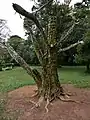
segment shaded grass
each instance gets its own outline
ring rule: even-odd
[[[60,69],[59,70],[59,78],[61,79],[61,83],[65,84],[70,83],[68,84],[73,84],[77,87],[84,88],[90,88],[90,74],[85,73],[85,67],[84,66],[82,67],[64,67]]]
[[[26,72],[26,71],[19,67],[17,68],[16,68],[12,70],[4,71],[0,72],[0,91],[3,92],[11,91],[11,90],[27,85],[31,85],[35,84],[35,83],[32,77],[29,76]],[[59,77],[61,81],[61,83],[66,84],[66,83],[73,84],[78,87],[89,88],[90,88],[90,74],[86,74],[84,73],[85,69],[84,67],[65,67],[58,69]],[[36,67],[40,70],[42,69],[40,67]]]

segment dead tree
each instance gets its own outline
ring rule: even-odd
[[[42,67],[42,71],[41,75],[36,69],[31,69],[29,65],[19,56],[9,44],[5,43],[5,45],[3,45],[8,51],[9,53],[21,66],[22,67],[27,71],[27,73],[33,77],[37,85],[38,91],[39,100],[36,104],[36,106],[40,106],[40,104],[44,101],[46,101],[46,105],[45,108],[48,112],[47,106],[48,108],[49,103],[55,99],[59,98],[61,100],[66,101],[74,101],[69,99],[67,100],[63,97],[66,97],[67,95],[67,93],[65,93],[60,83],[59,76],[58,78],[57,63],[57,56],[58,52],[57,47],[61,41],[62,42],[73,30],[74,26],[73,24],[72,26],[65,35],[64,37],[63,34],[59,43],[57,43],[56,34],[56,17],[53,11],[53,9],[51,9],[50,18],[49,16],[48,31],[48,35],[46,35],[46,34],[38,20],[34,13],[36,13],[42,9],[50,3],[54,1],[52,0],[50,0],[50,1],[37,10],[31,13],[26,11],[22,7],[17,4],[13,4],[13,9],[21,15],[28,18],[29,19],[33,21],[39,30],[42,35],[42,44],[41,46],[39,39],[38,42],[38,48],[34,41],[34,37],[32,32],[31,30],[32,40],[33,38],[32,43],[34,46],[36,54],[39,60]],[[73,47],[81,43],[81,41],[80,41],[76,43],[69,46],[69,47],[61,49],[58,51],[60,52],[68,50]]]

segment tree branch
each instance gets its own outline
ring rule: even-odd
[[[85,42],[81,41],[77,41],[79,42],[72,44],[69,46],[65,48],[59,49],[58,53],[61,52],[67,51],[68,50],[78,45],[79,44],[83,44]]]
[[[4,43],[4,44],[0,42],[0,45],[1,47],[6,49],[10,55],[16,62],[20,64],[20,66],[26,70],[29,75],[33,77],[38,87],[42,84],[42,81],[40,73],[35,69],[31,69],[31,67],[26,63],[24,59],[20,56],[19,55],[8,43]]]
[[[40,8],[34,11],[33,12],[33,13],[37,13],[38,12],[48,5],[50,4],[48,3],[50,3],[54,0],[51,0],[49,1],[45,4],[40,7]]]
[[[59,42],[58,41],[57,46],[59,46],[59,44],[65,40],[70,34],[71,33],[72,33],[74,26],[75,28],[75,22],[69,29],[66,34],[62,35]]]
[[[35,35],[34,37],[33,32],[31,28],[29,28],[30,33],[29,33],[31,37],[31,40],[34,46],[34,50],[41,65],[42,63],[42,57],[40,56],[44,56],[43,55],[42,51],[40,47],[41,44],[37,43],[38,46],[39,44],[39,47],[37,51],[36,45],[35,45],[37,41],[36,40]]]
[[[14,4],[12,5],[14,10],[23,16],[24,16],[33,21],[39,29],[43,36],[46,41],[46,36],[42,27],[35,15],[32,13],[27,12],[27,11],[20,6],[20,5],[12,3]]]

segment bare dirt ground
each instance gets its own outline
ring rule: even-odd
[[[7,109],[10,111],[15,110],[19,111],[19,114],[17,114],[18,118],[18,120],[90,120],[90,89],[82,89],[73,87],[73,85],[64,85],[64,87],[73,93],[73,96],[70,97],[75,100],[79,100],[81,102],[79,103],[67,102],[63,102],[59,100],[52,102],[54,103],[50,106],[49,107],[49,111],[47,114],[46,112],[43,104],[40,108],[31,109],[34,105],[29,101],[30,99],[36,101],[37,101],[37,98],[30,98],[31,95],[34,94],[34,90],[36,89],[36,86],[26,86],[15,90],[8,93],[9,101],[8,99]]]

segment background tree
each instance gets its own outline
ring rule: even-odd
[[[14,35],[10,37],[7,42],[13,47],[15,51],[17,51],[19,47],[24,41],[22,38],[16,35]]]
[[[86,72],[90,72],[89,66],[90,62],[90,31],[89,31],[85,34],[84,43],[83,45],[78,45],[77,49],[77,53],[75,57],[76,57],[76,62],[82,63],[86,65]]]
[[[33,49],[33,45],[31,44],[29,36],[28,35],[28,40],[25,40],[20,37],[16,35],[11,36],[8,40],[7,43],[9,43],[10,47],[11,45],[15,51],[29,64],[34,65],[39,63],[37,58]],[[14,63],[16,65],[18,65],[15,60],[11,59],[10,61]]]
[[[90,39],[89,41],[90,33],[90,17],[89,13],[90,15],[89,6],[90,2],[86,0],[85,2],[84,0],[85,4],[84,5],[82,4],[81,3],[79,7],[78,5],[78,11],[81,11],[79,13],[79,17],[83,17],[84,19],[83,26],[84,26],[83,30],[84,28],[83,41],[84,39],[84,44],[80,45],[78,45],[77,49],[77,53],[75,57],[76,61],[77,62],[82,64],[82,63],[86,65],[86,72],[89,72],[90,56],[90,47],[89,49],[90,45]]]
[[[33,46],[30,41],[29,38],[30,40],[29,36],[27,40],[26,40],[19,46],[18,51],[19,54],[28,64],[33,65],[39,65],[39,62],[34,50]]]

